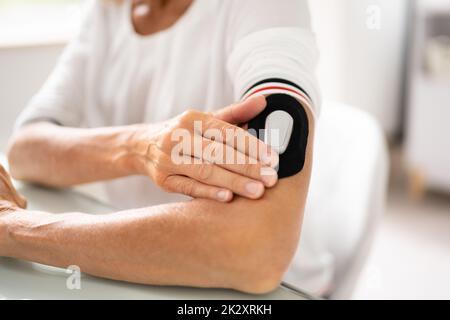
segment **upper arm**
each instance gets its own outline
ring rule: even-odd
[[[258,200],[252,200],[238,197],[232,202],[227,204],[206,200],[197,199],[188,204],[190,212],[200,213],[203,219],[195,220],[200,222],[199,229],[203,228],[205,223],[209,228],[213,228],[212,234],[221,237],[208,248],[216,253],[226,249],[227,255],[220,254],[218,259],[224,259],[221,264],[225,271],[232,275],[232,279],[236,280],[235,288],[245,291],[258,292],[269,291],[278,285],[287,269],[295,253],[299,240],[304,211],[312,169],[314,133],[315,127],[314,118],[310,110],[307,110],[310,126],[310,131],[306,151],[305,164],[302,170],[296,175],[280,180],[276,186],[267,190],[262,198]]]
[[[319,86],[315,75],[315,71],[319,56],[314,35],[311,30],[307,0],[290,0],[282,1],[270,0],[266,1],[248,0],[250,1],[232,1],[231,30],[227,45],[228,49],[227,71],[233,87],[235,101],[242,99],[246,92],[256,84],[268,79],[284,79],[301,87],[309,96],[312,102],[312,110],[315,115],[319,114],[321,102]]]

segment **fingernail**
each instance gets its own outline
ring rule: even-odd
[[[251,195],[253,196],[257,196],[261,195],[264,191],[264,187],[261,183],[253,182],[248,182],[245,187],[247,192]]]
[[[278,179],[278,176],[277,171],[270,167],[262,167],[260,171],[262,181],[264,182],[265,186],[270,187],[274,186],[276,183]]]
[[[230,200],[231,196],[231,192],[230,192],[226,190],[222,190],[218,192],[217,195],[218,200],[221,201],[226,202]]]
[[[272,151],[270,155],[268,154],[264,154],[261,159],[265,166],[266,165],[272,167],[276,167],[277,163],[278,165],[279,158],[278,154],[274,151]]]

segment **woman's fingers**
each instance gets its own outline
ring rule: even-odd
[[[212,140],[224,143],[246,155],[260,161],[265,165],[275,167],[278,163],[278,156],[275,151],[260,140],[245,130],[239,127],[219,119],[211,115],[193,110],[191,110],[184,113],[179,119],[179,124],[181,128],[189,131],[194,134],[199,135]],[[222,117],[227,119],[227,116]]]
[[[184,155],[194,157],[202,160],[207,163],[212,163],[227,170],[246,177],[263,182],[266,187],[272,187],[277,183],[278,177],[277,172],[269,166],[265,166],[259,161],[246,155],[243,153],[223,143],[196,136],[197,139],[202,139],[202,148],[196,151],[196,148],[192,148],[190,153]]]
[[[250,157],[262,162],[263,165],[275,167],[278,163],[278,156],[275,151],[274,151],[262,141],[245,130],[230,124],[214,118],[212,118],[206,121],[202,132],[196,134],[202,134],[205,138],[225,144]]]
[[[223,202],[230,202],[233,198],[233,193],[229,190],[208,185],[202,183],[190,178],[182,176],[175,175],[167,177],[163,186],[167,191],[172,192],[184,194],[194,198],[198,198],[209,199],[218,201]]]
[[[265,188],[263,183],[257,180],[251,179],[241,175],[232,172],[213,164],[204,162],[201,164],[185,164],[178,166],[179,174],[189,177],[202,183],[207,185],[229,190],[238,195],[251,199],[259,199],[264,194]]]

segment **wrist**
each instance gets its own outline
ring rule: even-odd
[[[9,201],[5,200],[0,200],[0,256],[10,256],[9,252],[10,252],[13,224],[12,222],[13,220],[12,216],[16,214],[20,209],[13,203]]]
[[[132,125],[125,127],[120,136],[120,144],[123,148],[122,152],[123,154],[123,166],[126,168],[128,175],[146,175],[147,173],[145,168],[145,164],[148,159],[148,153],[150,142],[153,138],[148,125],[140,124]]]

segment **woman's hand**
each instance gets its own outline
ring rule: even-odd
[[[0,165],[0,202],[1,202],[0,206],[3,207],[10,206],[14,207],[26,208],[27,203],[25,199],[16,191],[12,183],[9,175],[6,171],[2,165]]]
[[[157,131],[154,126],[139,125],[132,139],[133,151],[136,155],[138,172],[150,176],[155,183],[166,191],[180,193],[196,198],[206,198],[226,202],[231,201],[234,194],[253,199],[258,199],[264,194],[265,188],[274,186],[278,181],[277,172],[272,168],[278,164],[278,155],[261,141],[250,134],[244,129],[237,126],[248,122],[264,110],[266,103],[264,97],[256,97],[235,105],[227,107],[213,114],[204,113],[197,111],[187,111],[176,118],[162,124]],[[180,137],[187,138],[188,144],[181,145]]]

